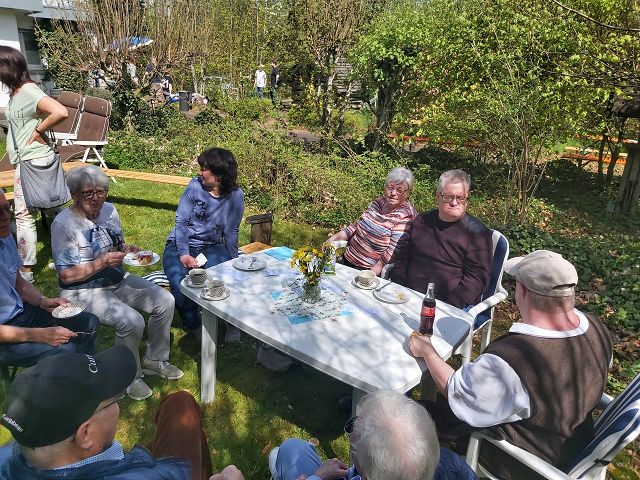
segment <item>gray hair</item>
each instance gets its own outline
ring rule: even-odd
[[[443,172],[439,178],[436,193],[441,193],[444,189],[449,183],[464,183],[466,186],[467,193],[469,193],[471,185],[471,177],[467,173],[460,169],[454,169]]]
[[[353,453],[364,475],[371,480],[431,480],[439,463],[440,451],[434,423],[424,407],[404,395],[390,391],[377,391],[366,396],[361,403],[361,412],[355,424],[351,438]]]
[[[402,167],[397,167],[392,170],[388,175],[386,179],[385,186],[391,183],[406,183],[408,187],[409,191],[411,191],[413,187],[414,181],[414,176],[410,170],[406,168]]]
[[[71,169],[66,175],[66,182],[70,192],[73,194],[80,192],[84,187],[96,187],[103,188],[108,190],[109,184],[109,179],[102,169],[94,165],[87,165]]]

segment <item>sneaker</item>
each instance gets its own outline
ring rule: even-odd
[[[136,400],[143,400],[149,398],[153,393],[149,386],[141,379],[143,378],[137,377],[132,383],[128,388],[127,386],[126,392],[131,399]]]
[[[279,450],[279,447],[274,447],[270,452],[268,457],[268,461],[269,469],[271,474],[271,478],[272,480],[276,480],[277,476],[276,467],[276,462]]]
[[[35,282],[34,275],[32,271],[25,271],[19,270],[20,274],[24,280],[32,284],[36,283]]]
[[[227,324],[227,328],[225,336],[225,343],[239,343],[241,340],[241,330],[234,326],[228,323]]]
[[[173,380],[180,379],[184,374],[184,372],[167,361],[157,361],[148,359],[145,357],[142,362],[142,370],[145,374],[154,375],[158,375],[166,379]]]

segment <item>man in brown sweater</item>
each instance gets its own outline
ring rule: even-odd
[[[556,253],[539,249],[524,257],[511,258],[505,265],[505,271],[516,278],[516,300],[523,322],[514,323],[507,334],[493,341],[477,359],[456,371],[441,359],[433,347],[429,337],[412,334],[408,341],[412,355],[425,359],[430,373],[443,397],[443,401],[427,402],[441,437],[449,440],[464,439],[473,429],[487,429],[499,438],[503,438],[561,469],[593,438],[593,425],[591,413],[598,403],[606,385],[608,367],[612,357],[612,342],[608,331],[597,319],[574,308],[574,288],[579,278],[573,265]],[[486,449],[480,453],[490,468],[504,478],[540,478],[529,471],[521,471],[522,466],[501,456],[496,450]]]
[[[491,231],[476,218],[466,213],[470,184],[470,176],[461,170],[450,170],[443,173],[440,177],[436,195],[439,208],[416,216],[407,233],[400,239],[396,253],[396,263],[390,274],[390,280],[421,292],[426,292],[428,282],[435,282],[435,297],[461,309],[479,302],[488,282],[492,258]]]

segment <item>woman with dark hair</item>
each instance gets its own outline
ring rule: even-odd
[[[36,245],[37,237],[35,216],[37,211],[26,208],[20,177],[20,162],[29,161],[36,166],[47,166],[54,161],[54,151],[45,133],[52,127],[65,119],[68,115],[66,108],[55,100],[46,95],[30,78],[25,58],[18,50],[5,46],[0,46],[0,81],[9,91],[10,98],[6,114],[9,127],[6,148],[11,164],[15,165],[14,180],[14,195],[18,250],[22,261],[20,272],[23,278],[32,283],[34,282],[32,268],[36,263]]]
[[[198,158],[200,169],[200,175],[192,179],[185,189],[177,208],[175,225],[168,237],[163,257],[164,271],[168,278],[184,328],[199,338],[200,334],[201,320],[197,304],[186,297],[180,292],[180,283],[189,270],[198,266],[197,255],[202,254],[208,259],[202,268],[208,268],[238,256],[238,232],[244,209],[244,193],[237,185],[237,164],[232,152],[219,148],[212,148],[202,153]]]

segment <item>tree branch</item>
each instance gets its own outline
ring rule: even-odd
[[[603,23],[577,10],[563,4],[557,0],[552,0],[552,2],[564,9],[600,26],[608,29],[621,31],[632,32],[640,32],[640,28],[633,28],[616,26]]]

